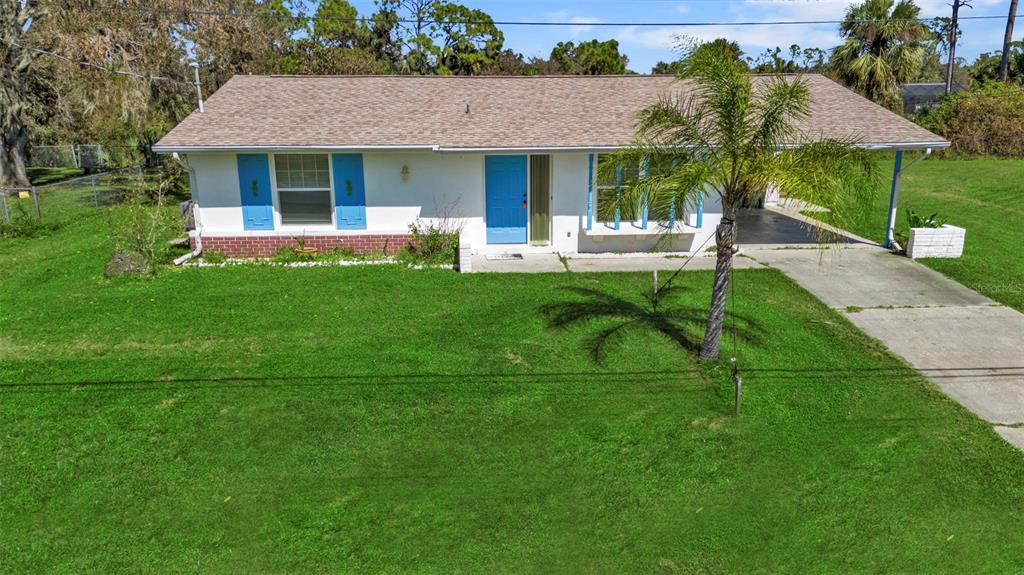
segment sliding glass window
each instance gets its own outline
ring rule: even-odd
[[[332,225],[333,207],[331,197],[329,162],[327,154],[275,154],[275,176],[283,225]]]

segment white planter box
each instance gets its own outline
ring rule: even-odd
[[[939,228],[910,228],[908,244],[906,250],[907,256],[913,259],[926,257],[957,258],[962,255],[966,229],[949,225],[944,225]]]

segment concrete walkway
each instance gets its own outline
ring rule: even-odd
[[[891,254],[881,248],[860,247],[834,250],[768,249],[744,250],[744,254],[767,266],[778,268],[829,306],[839,311],[867,334],[881,341],[891,350],[919,370],[951,397],[993,425],[996,431],[1009,442],[1024,450],[1024,314],[999,304],[912,260]]]
[[[689,256],[625,255],[620,256],[605,254],[598,256],[577,256],[566,258],[565,263],[555,254],[521,254],[522,258],[508,259],[489,259],[485,256],[479,255],[472,256],[472,268],[474,273],[546,273],[571,271],[576,272],[630,272],[660,270],[674,271],[684,264]],[[713,254],[694,257],[686,266],[686,270],[714,270],[716,260]],[[734,261],[734,268],[743,269],[761,267],[759,263],[747,257],[736,257]]]

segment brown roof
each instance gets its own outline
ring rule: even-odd
[[[319,147],[424,147],[440,149],[523,148],[594,148],[627,146],[633,139],[636,113],[664,96],[688,90],[692,85],[669,76],[553,76],[531,77],[347,76],[238,76],[231,79],[206,102],[204,113],[193,113],[168,133],[155,147],[162,152],[200,148]],[[856,139],[865,145],[891,147],[897,143],[915,147],[947,145],[943,139],[822,76],[804,75],[813,95],[809,117],[799,127],[812,137]]]

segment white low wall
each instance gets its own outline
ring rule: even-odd
[[[415,220],[435,221],[445,214],[458,219],[463,227],[461,239],[473,247],[474,253],[547,253],[667,251],[685,251],[704,242],[720,219],[720,207],[712,197],[706,202],[701,230],[696,228],[696,214],[690,214],[687,232],[669,244],[660,236],[625,234],[595,238],[585,235],[587,203],[588,152],[552,153],[550,244],[541,246],[525,245],[490,245],[486,242],[484,153],[453,154],[424,151],[371,151],[363,153],[367,230],[341,232],[348,234],[405,233]],[[192,193],[199,206],[199,222],[204,233],[214,235],[245,234],[240,203],[236,155],[232,153],[188,153],[188,161],[195,171],[197,189]],[[260,234],[296,236],[337,233],[330,226],[282,227],[277,212],[274,231]],[[276,211],[279,204],[273,176],[272,193]],[[327,150],[309,150],[310,153],[331,153]]]
[[[944,225],[939,228],[910,228],[908,243],[906,250],[908,257],[913,259],[926,257],[947,258],[958,258],[962,255],[965,238],[965,228],[948,225]]]

